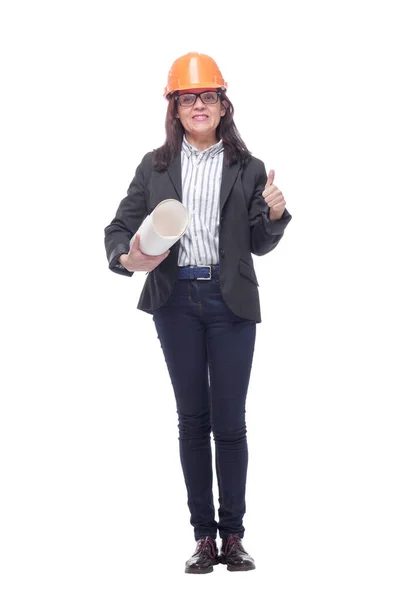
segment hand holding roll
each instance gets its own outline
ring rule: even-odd
[[[156,256],[150,256],[143,253],[140,249],[140,234],[137,233],[133,241],[128,254],[122,254],[119,258],[120,263],[130,272],[141,271],[149,272],[155,269],[169,254],[170,250]]]

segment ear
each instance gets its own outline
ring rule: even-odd
[[[225,100],[221,101],[221,116],[225,116],[226,113],[228,108],[228,104]]]

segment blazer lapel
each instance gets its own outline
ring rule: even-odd
[[[235,163],[230,166],[224,160],[222,174],[221,188],[220,195],[220,212],[221,214],[226,201],[233,186],[238,175],[240,168],[240,163]]]
[[[223,165],[220,197],[220,211],[221,213],[240,170],[240,163],[235,163],[229,166],[224,159]],[[182,203],[182,190],[181,167],[181,155],[179,153],[170,164],[167,169],[168,174],[175,189],[179,199]]]
[[[182,192],[181,169],[181,153],[179,152],[177,156],[173,160],[170,164],[167,169],[168,174],[170,178],[178,196],[178,198],[182,203]]]

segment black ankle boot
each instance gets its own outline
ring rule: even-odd
[[[197,573],[201,574],[208,573],[213,571],[213,566],[219,564],[218,551],[215,539],[209,536],[203,536],[197,542],[197,546],[195,551],[191,558],[186,561],[185,573]]]
[[[223,538],[220,555],[219,557],[221,564],[226,564],[229,571],[246,571],[255,569],[254,559],[243,549],[242,541],[238,534],[233,534]]]

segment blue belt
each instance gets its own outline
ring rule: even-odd
[[[188,266],[178,267],[178,279],[189,279],[206,280],[210,280],[214,277],[219,275],[219,265],[211,265],[207,266]]]

